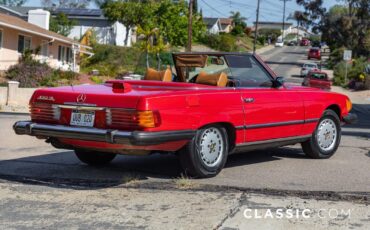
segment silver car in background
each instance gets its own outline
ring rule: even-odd
[[[313,70],[317,70],[319,69],[317,64],[315,63],[304,63],[301,69],[301,77],[303,77],[307,76],[308,73]]]

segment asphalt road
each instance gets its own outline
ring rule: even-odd
[[[331,158],[327,160],[315,160],[305,157],[299,145],[269,150],[252,152],[230,156],[225,168],[217,177],[208,179],[196,180],[197,183],[255,189],[289,190],[300,191],[370,192],[370,118],[370,110],[369,105],[355,105],[354,110],[360,117],[360,123],[351,127],[344,127],[342,141],[337,153]],[[123,179],[134,174],[137,179],[145,183],[158,182],[166,182],[180,176],[181,172],[179,162],[175,156],[155,154],[147,157],[123,156],[118,156],[110,166],[97,168],[87,166],[79,162],[72,151],[66,150],[57,150],[40,140],[27,136],[17,136],[13,133],[12,124],[18,120],[27,120],[29,116],[23,115],[0,114],[1,137],[0,142],[0,178],[9,181],[19,181],[24,179],[38,181],[42,183],[95,184],[110,186],[122,184]],[[300,79],[295,76],[299,70],[300,63],[304,61],[305,49],[301,47],[284,47],[271,50],[266,52],[261,55],[279,75],[284,75],[290,83]]]

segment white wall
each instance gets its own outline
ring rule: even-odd
[[[74,39],[80,39],[89,29],[93,30],[96,36],[97,42],[100,44],[114,44],[118,46],[124,46],[124,40],[126,33],[126,29],[124,25],[118,22],[117,22],[112,25],[113,26],[103,27],[86,26],[80,25],[74,26],[71,31],[71,32],[68,37]],[[131,46],[132,41],[131,37],[132,35],[130,29],[128,41],[128,45],[126,46]]]
[[[217,23],[213,25],[213,27],[208,30],[209,33],[214,34],[218,34],[220,32],[219,29],[218,24]]]

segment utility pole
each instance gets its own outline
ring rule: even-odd
[[[258,29],[259,17],[260,1],[261,0],[258,0],[256,14],[256,22],[255,26],[254,39],[253,52],[255,55],[256,50],[257,34]]]
[[[279,0],[284,2],[283,13],[283,19],[282,34],[282,41],[284,42],[285,27],[285,18],[286,4],[287,1],[291,1],[289,0]]]
[[[189,0],[189,7],[188,24],[188,38],[187,49],[185,49],[189,52],[191,52],[192,48],[192,17],[193,11],[192,13],[193,7],[193,1],[195,0]]]

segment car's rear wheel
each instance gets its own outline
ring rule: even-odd
[[[77,149],[77,150],[74,151],[77,157],[80,161],[89,165],[98,166],[105,165],[111,162],[116,156],[116,154],[112,153],[100,152],[94,151],[90,151]]]
[[[211,177],[217,175],[223,168],[226,162],[228,154],[229,145],[228,141],[227,132],[225,128],[221,126],[217,125],[212,125],[198,130],[194,137],[184,148],[179,151],[180,162],[186,175],[203,178],[206,177]]]
[[[330,110],[326,110],[320,120],[315,130],[310,139],[302,143],[302,149],[306,155],[312,158],[319,159],[323,159],[330,158],[336,151],[340,143],[341,137],[341,133],[340,120],[338,116],[334,111]]]

